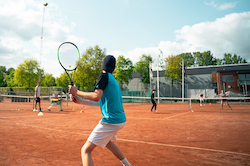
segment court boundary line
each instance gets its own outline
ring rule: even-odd
[[[126,139],[118,139],[120,138],[116,139],[121,141],[128,142],[139,143],[143,144],[156,145],[160,146],[173,147],[175,148],[190,149],[194,150],[207,151],[213,152],[224,153],[237,155],[250,156],[250,154],[246,153],[235,152],[223,150],[210,149],[206,148],[193,147],[189,146],[179,145],[166,144],[160,143],[151,142],[143,141],[132,140]]]
[[[153,145],[169,147],[175,148],[190,149],[194,150],[205,151],[221,153],[231,154],[238,155],[246,156],[250,156],[250,154],[246,153],[235,152],[223,150],[212,149],[206,148],[195,147],[182,145],[178,145],[168,144],[153,142],[141,141],[118,138],[117,140],[119,140],[125,142],[139,143],[144,144]],[[73,132],[67,131],[56,129],[44,127],[36,126],[32,125],[28,125],[17,122],[13,122],[17,124],[17,125],[21,125],[36,128],[51,130],[52,131],[65,132],[73,134],[83,135],[87,136],[91,133],[87,134],[77,132]]]
[[[231,154],[238,155],[246,156],[250,156],[250,154],[246,153],[235,152],[223,150],[212,149],[206,148],[195,147],[182,145],[165,144],[163,143],[151,142],[135,140],[125,139],[119,138],[116,140],[119,140],[125,142],[139,143],[144,144],[153,145],[169,147],[175,148],[190,149],[194,150],[205,151],[221,153]],[[77,132],[73,132],[56,129],[46,127],[42,127],[38,126],[25,124],[17,122],[12,122],[18,125],[21,125],[36,128],[44,129],[52,131],[65,132],[73,134],[83,135],[87,136],[91,134],[90,133],[86,134]],[[166,119],[178,116],[189,113],[193,113],[189,111],[188,112],[184,112],[180,114],[174,115],[163,119]]]

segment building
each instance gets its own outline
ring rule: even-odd
[[[223,90],[230,93],[231,96],[250,96],[250,63],[241,63],[243,64],[220,65],[213,66],[195,67],[188,67],[186,70],[184,93],[186,98],[195,98],[199,96],[200,92],[204,93],[206,98],[210,97],[214,97],[219,94],[221,90]],[[181,79],[179,82],[175,82],[172,87],[171,81],[164,75],[165,71],[159,71],[159,89],[161,97],[182,97],[182,90]],[[141,92],[150,89],[148,85],[143,85],[140,81],[140,74],[137,72],[133,74],[133,78],[130,82],[128,86],[124,86],[123,90],[134,92],[134,91]],[[157,89],[156,75],[157,75],[156,71],[153,71],[153,79],[151,80],[151,89]],[[149,93],[144,92],[142,96],[148,96]]]

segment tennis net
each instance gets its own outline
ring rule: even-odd
[[[204,110],[211,110],[224,108],[226,109],[230,108],[234,109],[235,108],[239,108],[238,106],[242,105],[242,108],[250,110],[250,97],[226,97],[222,99],[218,97],[219,98],[205,98],[201,101],[200,102],[200,98],[178,98],[164,97],[160,97],[159,100],[156,97],[156,103],[165,104],[166,104],[166,110],[168,109],[167,105],[170,104],[180,104],[184,106],[185,110],[195,111]],[[152,104],[151,102],[151,98],[149,97],[142,97],[126,96],[122,96],[123,100],[123,103],[140,104]],[[221,105],[222,100],[223,101],[223,105]],[[225,106],[228,105],[230,106]]]

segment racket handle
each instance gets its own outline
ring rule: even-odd
[[[72,82],[71,80],[71,85],[74,86],[73,80]]]

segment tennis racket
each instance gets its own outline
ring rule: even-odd
[[[73,82],[74,78],[74,75],[77,68],[79,64],[80,58],[80,52],[78,48],[74,43],[70,42],[64,42],[58,47],[57,54],[58,60],[60,64],[65,71],[70,81],[70,83],[73,87],[74,83]],[[69,72],[72,72],[73,70],[72,79],[70,76]]]

